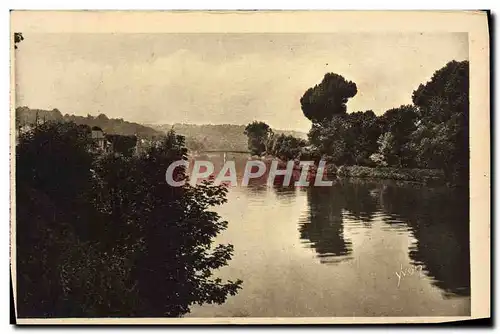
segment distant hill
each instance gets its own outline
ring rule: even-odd
[[[218,125],[206,124],[202,125],[186,124],[178,124],[147,125],[150,127],[163,132],[169,131],[173,128],[176,133],[186,136],[187,148],[195,150],[224,150],[247,151],[247,138],[244,133],[245,125],[238,125],[226,124]],[[281,134],[292,135],[296,137],[306,139],[308,134],[302,132],[278,130],[272,129],[277,134]]]
[[[96,117],[89,115],[86,116],[64,115],[57,109],[49,110],[35,109],[31,109],[27,107],[18,107],[16,110],[16,124],[20,125],[31,124],[35,124],[38,118],[38,122],[49,121],[71,121],[77,124],[81,124],[91,126],[97,126],[103,129],[104,132],[108,134],[129,135],[137,135],[138,137],[151,138],[154,136],[160,136],[165,133],[140,124],[126,121],[122,119],[118,119],[108,118],[106,115],[102,114]]]
[[[71,121],[78,124],[101,127],[106,134],[131,135],[137,135],[138,137],[149,138],[161,136],[173,128],[175,132],[186,137],[186,146],[192,150],[222,150],[247,151],[247,138],[244,134],[245,125],[233,125],[229,124],[215,125],[207,124],[203,125],[185,124],[177,124],[145,125],[126,121],[121,118],[117,119],[109,118],[105,115],[101,114],[95,117],[90,115],[84,116],[78,116],[66,114],[64,115],[57,109],[49,110],[35,109],[31,109],[27,107],[18,107],[16,110],[16,124],[20,125],[31,124],[35,124],[37,117],[39,122],[48,121]],[[272,129],[277,134],[281,134],[292,135],[296,137],[306,139],[308,134],[302,132],[278,130]]]

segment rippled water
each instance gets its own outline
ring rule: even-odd
[[[189,317],[300,317],[323,316],[437,316],[470,314],[469,243],[468,202],[467,196],[445,187],[425,187],[413,184],[387,181],[336,180],[332,187],[287,188],[256,185],[249,187],[232,187],[228,194],[228,202],[216,210],[229,223],[229,227],[216,240],[220,243],[234,244],[234,255],[228,266],[216,273],[223,278],[244,280],[243,287],[236,296],[230,297],[223,305],[206,305],[193,307]]]

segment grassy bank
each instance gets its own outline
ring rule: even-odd
[[[340,166],[337,171],[337,176],[342,177],[370,178],[399,180],[425,183],[432,182],[445,182],[445,177],[443,171],[431,169],[412,169],[402,168],[380,167],[370,168],[372,167],[356,166]]]

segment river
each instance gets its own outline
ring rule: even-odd
[[[216,243],[230,243],[234,245],[234,256],[228,265],[215,274],[224,279],[243,279],[242,288],[236,296],[230,296],[224,304],[193,306],[187,317],[269,317],[394,316],[454,316],[470,314],[469,235],[468,198],[456,190],[440,186],[433,187],[385,180],[336,179],[332,187],[306,187],[302,188],[271,186],[259,183],[246,187],[236,186],[229,189],[227,203],[215,209],[229,223],[227,229],[217,237]]]

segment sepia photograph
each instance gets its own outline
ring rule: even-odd
[[[489,67],[488,24],[485,12],[226,12],[171,13],[165,12],[15,12],[11,12],[11,278],[17,323],[310,323],[437,322],[489,317],[490,294],[489,261]]]

